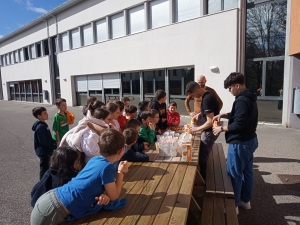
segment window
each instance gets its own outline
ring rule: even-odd
[[[43,40],[44,56],[45,55],[49,55],[49,51],[48,40],[46,39],[47,40]]]
[[[34,44],[30,46],[31,55],[31,59],[35,59],[36,57],[36,49]]]
[[[124,19],[124,13],[122,12],[115,15],[111,16],[111,37],[112,39],[117,38],[123,36],[124,36],[125,32]]]
[[[3,54],[1,57],[2,61],[2,65],[5,66],[6,66],[6,62],[5,57]]]
[[[10,61],[9,54],[6,54],[6,64],[9,65],[10,65]]]
[[[37,55],[37,57],[41,57],[42,56],[41,51],[41,43],[39,42],[40,43],[36,43]]]
[[[15,62],[18,63],[19,61],[19,54],[17,49],[16,51],[14,51]]]
[[[129,34],[138,33],[136,32],[144,31],[145,29],[145,14],[144,5],[139,5],[141,6],[138,6],[129,10],[128,14],[129,18],[128,23],[129,21]]]
[[[224,10],[225,10],[238,7],[238,0],[224,0]]]
[[[183,21],[194,18],[199,17],[200,17],[200,1],[198,0],[175,0],[175,21],[178,22]]]
[[[23,62],[24,60],[24,52],[22,47],[20,50],[20,62]]]
[[[169,0],[155,0],[150,2],[150,26],[151,28],[155,28],[163,26],[170,24],[169,17]]]
[[[64,32],[66,33],[61,34],[61,50],[64,51],[69,50],[69,39],[68,32]]]
[[[80,41],[80,35],[78,27],[77,29],[71,31],[72,43],[72,49],[79,48],[81,46]]]
[[[92,44],[93,44],[93,31],[92,26],[91,24],[87,24],[89,25],[83,26],[83,45],[86,46]]]
[[[0,68],[2,65],[2,56],[0,56]]]
[[[24,53],[25,61],[29,60],[29,58],[28,47],[25,47],[24,49]]]
[[[12,51],[10,54],[10,58],[11,62],[10,60],[11,64],[14,64],[15,63],[14,58],[14,53]]]
[[[140,93],[140,79],[139,72],[133,72],[131,73],[123,73],[121,74],[122,82],[122,86],[123,94],[126,95],[139,95]]]
[[[103,19],[96,22],[96,28],[97,42],[100,42],[108,39],[107,37],[108,35],[107,30],[107,26],[106,19]]]
[[[238,7],[238,0],[206,0],[208,1],[207,5],[208,9],[208,14],[214,13],[219,11],[228,9]]]
[[[158,70],[154,71],[145,71],[144,74],[144,84],[143,88],[144,90],[144,94],[145,100],[148,100],[153,98],[155,94],[156,91],[160,89],[165,90],[165,74],[164,70]]]

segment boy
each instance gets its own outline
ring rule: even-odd
[[[139,116],[141,113],[141,112],[145,111],[149,111],[150,109],[149,101],[145,100],[140,102],[139,103],[138,108],[137,115],[136,119],[139,120],[140,120]]]
[[[157,124],[158,128],[161,130],[165,130],[167,127],[167,121],[166,104],[166,92],[162,90],[157,90],[155,94],[155,99],[151,101],[150,106],[151,109],[155,109],[159,112],[159,116],[160,118]]]
[[[66,100],[62,98],[60,98],[56,100],[56,106],[58,110],[58,113],[55,114],[53,122],[52,129],[54,132],[54,134],[52,136],[54,140],[56,140],[58,147],[59,145],[61,140],[65,133],[67,133],[69,130],[69,126],[68,124],[66,111],[67,109]]]
[[[37,107],[32,110],[32,112],[33,116],[39,120],[37,121],[33,124],[32,129],[35,133],[34,134],[34,146],[36,154],[40,159],[40,180],[41,180],[44,174],[49,168],[50,158],[53,152],[56,148],[56,144],[55,140],[52,139],[50,129],[49,131],[48,125],[44,122],[49,119],[48,118],[48,114],[46,108],[42,107]]]
[[[39,225],[58,224],[64,221],[67,216],[68,221],[80,218],[97,212],[102,208],[109,210],[115,210],[124,206],[126,203],[126,199],[117,200],[120,194],[124,176],[128,171],[128,167],[125,161],[120,162],[116,176],[114,170],[113,163],[119,160],[124,152],[124,146],[125,142],[124,137],[120,132],[112,129],[106,129],[101,135],[99,141],[100,152],[101,156],[96,156],[89,160],[85,167],[78,173],[78,175],[66,184],[62,186],[49,191],[41,196],[36,203],[31,215],[31,225]],[[109,200],[115,202],[111,202],[107,205]]]
[[[138,136],[137,140],[135,144],[133,144],[131,148],[136,152],[140,152],[143,153],[143,152],[148,150],[149,146],[149,143],[145,141],[142,137]],[[138,120],[134,119],[132,119],[127,122],[126,128],[131,128],[135,129],[139,134],[140,132],[141,124]]]
[[[159,120],[159,114],[157,110],[156,109],[152,109],[150,110],[151,114],[150,122],[154,124],[155,126],[155,131],[157,135],[161,135],[162,133],[162,131],[158,128],[157,124]]]
[[[174,126],[179,126],[180,122],[180,115],[177,111],[177,103],[173,101],[171,101],[168,108],[167,113],[167,117],[168,125],[169,127]]]
[[[124,96],[121,100],[124,104],[124,108],[126,109],[130,104],[130,101],[129,97]],[[124,110],[123,115],[124,116],[126,116],[126,112]]]
[[[123,116],[124,108],[124,103],[121,101],[114,101],[113,103],[117,104],[120,110],[120,115],[117,120],[120,126],[121,132],[122,132],[126,129],[126,125],[127,121],[125,116]]]
[[[127,121],[131,119],[135,119],[137,115],[137,107],[133,105],[129,105],[129,107],[128,105],[126,109],[125,107],[126,117]]]
[[[147,111],[143,112],[142,112],[140,116],[142,125],[141,126],[140,132],[139,135],[141,137],[147,142],[149,143],[149,146],[153,142],[156,136],[155,129],[155,125],[152,123],[150,123],[151,112]]]

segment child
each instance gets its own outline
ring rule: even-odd
[[[123,133],[123,134],[125,138],[125,148],[126,148],[124,153],[120,160],[121,161],[138,162],[148,162],[149,160],[149,156],[146,154],[142,152],[134,151],[132,148],[132,147],[136,142],[138,138],[138,133],[136,129],[132,128],[126,128]],[[119,161],[118,161],[114,163],[115,170],[117,170],[119,163]]]
[[[85,105],[83,105],[82,112],[85,117],[87,113],[87,108],[90,103],[97,101],[97,97],[93,96],[90,96],[87,100],[87,104]],[[104,102],[103,105],[105,105]]]
[[[51,158],[51,165],[50,167],[43,176],[43,177],[33,188],[31,192],[31,206],[34,207],[35,203],[39,197],[48,191],[55,188],[63,185],[70,181],[74,177],[76,176],[78,172],[82,169],[82,165],[80,163],[80,153],[76,150],[72,148],[68,147],[59,147],[54,153]]]
[[[140,121],[139,116],[141,113],[141,112],[145,111],[149,111],[150,109],[149,101],[145,100],[140,102],[139,102],[137,114],[136,120],[137,119],[138,121],[139,119]]]
[[[157,124],[160,118],[159,117],[159,112],[155,109],[150,109],[151,115],[150,122],[154,124],[155,124],[155,131],[157,135],[162,135],[162,131],[158,128]]]
[[[139,135],[141,137],[147,142],[149,143],[149,146],[153,142],[156,136],[155,131],[155,125],[152,123],[150,123],[151,112],[147,111],[143,112],[142,112],[140,116],[142,125],[141,126],[140,132]]]
[[[180,122],[180,115],[177,111],[177,103],[173,101],[172,100],[169,104],[169,106],[167,112],[167,117],[168,125],[169,127],[174,126],[179,126]]]
[[[125,107],[126,117],[127,121],[131,119],[135,119],[137,115],[137,107],[133,105],[129,105],[129,107],[128,105],[126,109]]]
[[[167,121],[166,104],[166,92],[162,90],[157,90],[155,94],[155,99],[151,101],[150,106],[151,109],[155,109],[159,112],[159,116],[160,118],[157,124],[158,128],[163,131],[164,130],[167,128]]]
[[[122,132],[126,129],[126,125],[127,119],[126,121],[126,116],[123,116],[124,108],[124,103],[121,101],[114,101],[113,103],[117,104],[119,106],[120,110],[120,114],[117,120],[118,120],[118,124],[119,122],[121,132]]]
[[[139,152],[143,153],[143,152],[148,150],[149,148],[149,143],[145,141],[146,140],[141,137],[139,135],[135,144],[133,144],[131,148],[132,148],[134,152]],[[135,129],[139,134],[140,132],[141,124],[138,120],[134,119],[128,120],[126,128],[131,128]]]
[[[118,131],[120,131],[120,125],[117,120],[120,115],[120,109],[118,105],[112,102],[109,102],[107,103],[105,108],[111,113],[111,123],[110,125],[112,129],[114,129]]]
[[[56,141],[52,139],[51,134],[51,133],[46,122],[44,121],[48,120],[48,114],[46,108],[42,107],[37,107],[32,110],[32,112],[33,116],[39,120],[37,121],[33,124],[32,129],[35,133],[34,134],[34,146],[36,155],[40,158],[40,178],[41,180],[44,174],[49,168],[49,164],[50,158],[53,153],[53,150],[57,149],[56,148]]]
[[[124,96],[121,100],[124,104],[124,108],[126,109],[130,104],[130,101],[129,97]],[[124,111],[122,115],[126,117],[126,112]]]
[[[69,131],[69,127],[67,119],[66,111],[67,109],[66,100],[62,98],[56,100],[56,106],[58,110],[58,113],[55,114],[53,122],[52,129],[54,132],[54,134],[52,136],[55,141],[56,139],[57,145],[59,145],[61,140],[65,133],[66,133]]]
[[[39,225],[58,224],[62,222],[67,218],[67,221],[78,219],[90,214],[97,213],[100,209],[113,210],[121,208],[126,204],[126,199],[118,200],[122,188],[122,184],[124,176],[128,171],[128,167],[125,160],[120,162],[117,173],[115,174],[113,163],[121,159],[124,152],[124,148],[125,140],[123,135],[117,131],[112,129],[107,129],[101,134],[99,142],[100,152],[102,156],[94,156],[81,171],[71,181],[64,185],[49,191],[40,197],[36,203],[31,214],[31,225]],[[113,201],[108,204],[109,200]],[[105,191],[106,195],[103,194]]]

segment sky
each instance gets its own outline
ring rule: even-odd
[[[0,38],[10,33],[27,24],[37,18],[48,12],[67,1],[68,0],[0,0]]]

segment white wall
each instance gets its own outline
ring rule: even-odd
[[[59,54],[60,73],[60,78],[67,78],[66,82],[61,80],[61,95],[69,102],[75,103],[74,87],[72,86],[71,77],[77,75],[141,70],[187,66],[191,65],[195,66],[195,78],[199,75],[206,75],[208,81],[207,85],[215,89],[221,97],[224,103],[223,112],[230,111],[234,97],[227,91],[223,87],[223,82],[230,72],[236,71],[237,57],[237,9],[232,10],[187,21],[120,38],[69,51],[63,52]],[[220,74],[214,74],[210,72],[210,66],[218,66],[220,69]]]
[[[48,103],[51,102],[51,92],[50,79],[49,66],[49,62],[48,55],[44,57],[33,60],[28,61],[21,63],[15,64],[10,66],[2,67],[1,70],[3,93],[4,100],[8,100],[9,87],[8,82],[16,81],[31,80],[38,79],[42,79],[42,89],[44,90],[48,90],[49,94],[50,101],[49,102],[44,100],[44,103]],[[47,80],[47,82],[44,81]]]

